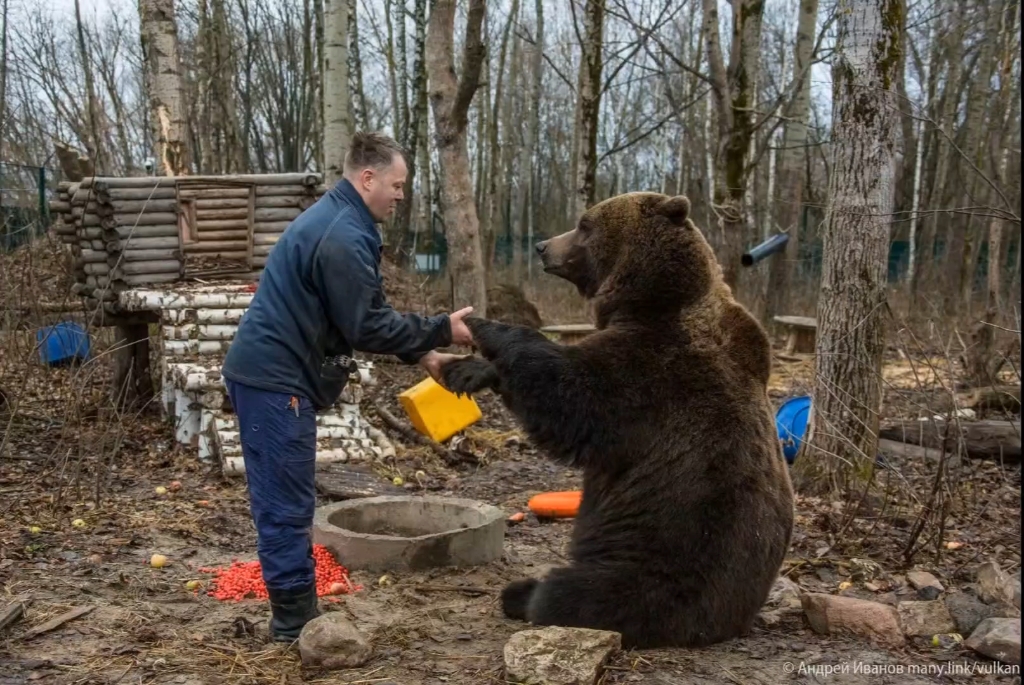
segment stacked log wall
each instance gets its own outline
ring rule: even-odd
[[[227,271],[241,280],[251,280],[260,274],[272,249],[287,226],[327,191],[318,173],[292,173],[221,176],[163,177],[90,177],[78,182],[61,182],[49,208],[55,220],[52,230],[73,254],[75,283],[72,291],[93,306],[105,305],[109,312],[117,309],[118,294],[128,289],[172,284],[188,279],[190,264],[205,264],[212,260],[230,263]],[[183,240],[182,222],[192,227]]]

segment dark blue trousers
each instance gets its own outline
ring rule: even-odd
[[[264,581],[269,590],[290,590],[313,584],[315,579],[312,553],[311,530],[315,504],[316,413],[309,399],[260,389],[226,380],[230,400],[238,418],[250,507],[258,538],[258,553]]]

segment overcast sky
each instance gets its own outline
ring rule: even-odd
[[[831,73],[828,65],[819,63],[812,68],[812,98],[819,106],[819,110],[827,121],[830,116],[831,88]],[[101,16],[111,8],[116,8],[123,17],[130,12],[134,17],[137,10],[137,0],[79,0],[83,19],[88,22],[92,17]],[[74,10],[74,0],[41,0],[57,14],[65,13],[72,18]],[[33,6],[40,0],[10,0],[10,7],[12,28],[16,28],[18,11],[26,6]],[[728,22],[731,10],[727,0],[719,0],[720,12],[722,19],[722,39],[726,42],[729,38]],[[789,19],[790,25],[795,33],[796,12],[797,4],[794,0],[768,0],[767,6],[769,10],[778,3],[784,3],[793,11],[793,16]],[[384,0],[358,0],[360,8],[368,5],[382,9]],[[917,94],[917,88],[912,79],[908,79],[908,95],[913,99]],[[553,7],[552,3],[562,3],[564,0],[547,0],[546,7]],[[373,59],[364,52],[363,56],[364,60]],[[507,0],[500,0],[500,4],[505,5]]]

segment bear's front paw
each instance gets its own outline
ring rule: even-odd
[[[517,620],[526,620],[527,610],[532,596],[540,581],[534,578],[527,578],[510,582],[503,590],[501,594],[502,609],[506,617]]]
[[[508,355],[512,349],[524,344],[536,341],[543,342],[547,340],[540,332],[525,326],[508,324],[493,320],[471,317],[467,317],[465,321],[473,336],[474,344],[484,358],[488,360],[493,360]]]
[[[441,371],[445,387],[458,396],[474,394],[488,388],[493,389],[497,387],[499,379],[497,370],[492,363],[480,358],[467,358],[447,363]]]
[[[467,317],[464,321],[472,334],[474,345],[487,360],[493,359],[501,347],[502,341],[507,336],[509,327],[503,323],[487,319],[475,317]]]

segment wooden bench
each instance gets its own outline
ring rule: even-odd
[[[774,321],[786,329],[788,335],[785,354],[799,353],[815,353],[817,323],[815,318],[795,316],[775,316]]]
[[[597,329],[593,324],[585,323],[587,324],[567,324],[546,326],[541,328],[541,332],[551,339],[561,343],[569,345],[577,343],[588,335]]]

